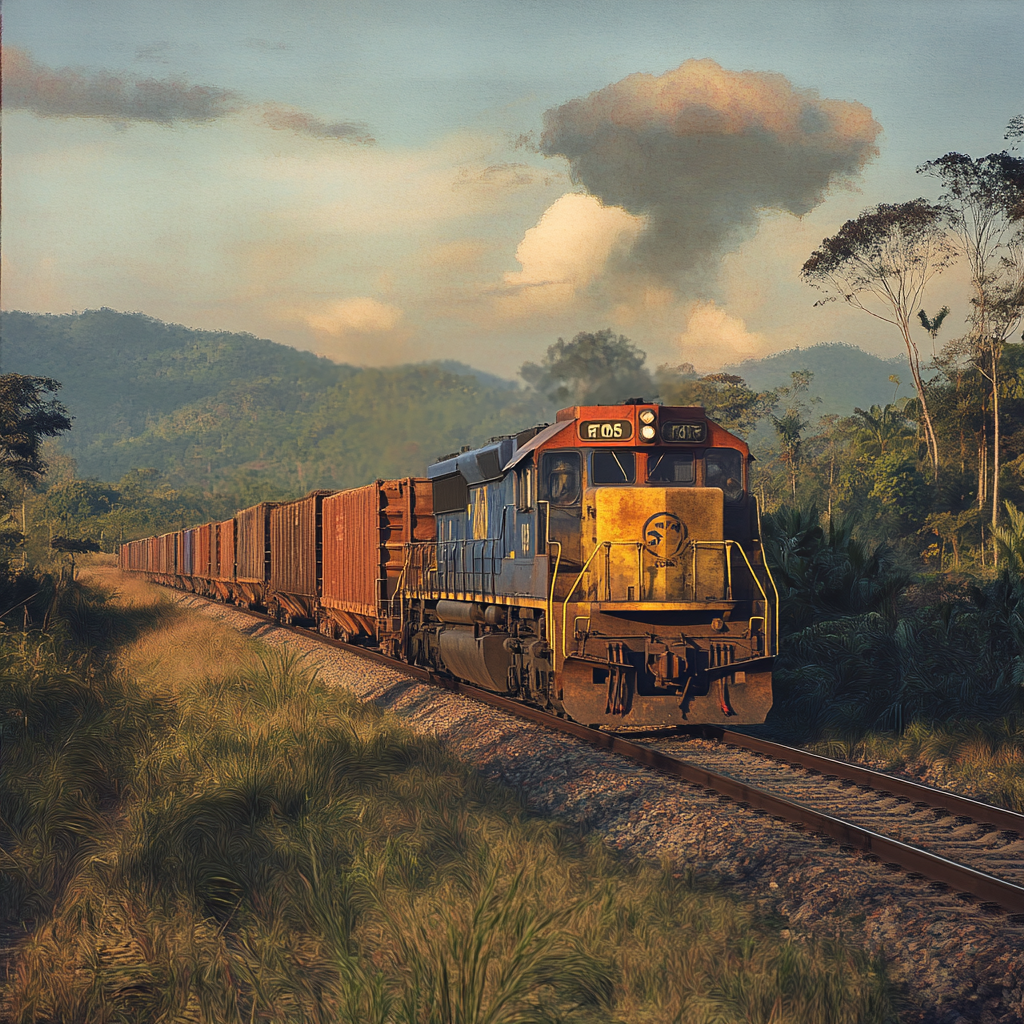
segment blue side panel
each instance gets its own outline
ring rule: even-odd
[[[469,503],[466,511],[437,514],[436,519],[438,532],[437,555],[441,589],[490,596],[546,598],[547,557],[537,558],[537,511],[521,512],[515,508],[514,475],[510,473],[504,478],[469,487]]]

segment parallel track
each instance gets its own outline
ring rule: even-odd
[[[961,897],[979,899],[985,909],[1000,909],[1012,915],[1024,915],[1024,886],[826,813],[733,776],[697,764],[652,745],[584,726],[466,683],[300,627],[280,626],[272,616],[231,606],[249,616],[391,668],[556,731],[573,736],[659,772],[680,779],[748,807],[786,821],[885,864],[948,887]],[[714,726],[702,726],[700,734],[723,745],[759,754],[832,781],[840,779],[880,795],[913,802],[916,808],[927,807],[957,819],[958,826],[974,823],[999,832],[1006,838],[1024,838],[1024,815],[919,783]]]

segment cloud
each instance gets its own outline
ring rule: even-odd
[[[524,163],[518,162],[505,162],[486,166],[482,168],[463,168],[455,182],[455,187],[474,186],[487,189],[512,190],[541,183],[548,186],[555,177]]]
[[[689,310],[686,330],[678,338],[679,355],[685,360],[703,368],[717,367],[723,364],[761,356],[767,353],[772,346],[763,335],[748,331],[742,319],[727,312],[712,301],[694,303]]]
[[[68,69],[52,70],[34,61],[26,51],[11,47],[3,47],[3,98],[5,109],[25,109],[39,116],[65,118],[96,117],[119,121],[137,121],[170,124],[181,121],[199,123],[212,121],[238,111],[243,105],[239,93],[214,87],[189,85],[184,79],[135,79],[103,72],[88,75]]]
[[[343,122],[329,123],[297,108],[282,105],[270,104],[263,107],[263,120],[271,128],[277,130],[288,130],[300,135],[316,138],[345,140],[369,145],[375,142],[365,123],[359,122]]]
[[[328,334],[339,335],[353,333],[370,334],[390,331],[397,327],[402,318],[402,311],[398,308],[368,297],[353,297],[333,304],[321,312],[308,314],[304,319],[314,329]]]
[[[285,51],[293,49],[291,45],[280,41],[272,41],[258,37],[250,37],[244,41],[244,46],[251,49],[265,51]]]
[[[40,117],[67,118],[98,118],[118,123],[151,123],[165,125],[184,123],[206,123],[248,110],[257,110],[266,126],[312,138],[338,140],[369,145],[375,142],[364,123],[344,121],[331,123],[294,107],[276,104],[255,107],[236,91],[210,86],[191,85],[181,77],[164,79],[140,78],[103,72],[88,74],[66,68],[54,70],[39,64],[23,49],[3,47],[3,102],[7,110],[26,110]],[[157,54],[163,44],[148,48]]]
[[[135,52],[135,57],[137,61],[160,63],[164,64],[168,63],[168,55],[171,49],[171,44],[167,41],[159,41],[148,45],[138,47]]]
[[[523,269],[505,273],[499,295],[499,306],[506,315],[520,315],[570,302],[601,275],[613,254],[629,246],[643,231],[646,221],[617,207],[604,206],[596,197],[569,192],[556,200],[544,213],[536,225],[526,231],[516,250],[516,258]]]
[[[379,365],[400,363],[415,357],[410,344],[414,332],[404,323],[404,314],[401,309],[370,297],[352,297],[305,314],[302,318],[317,336],[316,352],[339,362]]]
[[[720,258],[756,232],[762,210],[782,210],[800,217],[822,202],[833,184],[858,172],[877,152],[875,140],[881,129],[867,107],[855,102],[821,99],[815,90],[795,88],[782,74],[727,71],[711,60],[692,60],[660,76],[637,74],[546,112],[539,149],[548,156],[562,155],[569,161],[572,178],[603,203],[646,218],[646,226],[619,269],[628,274],[667,283],[682,294],[701,298],[717,276]]]

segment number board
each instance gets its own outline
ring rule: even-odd
[[[632,438],[632,423],[628,420],[589,420],[579,422],[579,435],[581,439],[590,441],[601,440],[609,441],[626,440]]]
[[[703,422],[666,422],[661,424],[661,436],[663,441],[671,443],[698,443],[706,440],[707,432],[707,425]]]

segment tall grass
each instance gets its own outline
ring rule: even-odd
[[[355,1021],[373,1024],[507,1024],[550,1021],[843,1022],[894,1020],[892,989],[881,964],[838,944],[793,943],[750,909],[670,866],[634,865],[558,823],[528,814],[513,793],[485,781],[391,717],[327,687],[293,657],[269,653],[210,623],[137,593],[121,598],[135,626],[108,632],[116,658],[84,659],[46,638],[0,636],[4,754],[2,849],[8,871],[2,892],[4,920],[25,925],[14,955],[5,1013],[18,1022],[211,1021]]]
[[[830,741],[821,744],[821,749],[831,756],[876,762],[888,769],[901,769],[925,776],[931,784],[950,787],[974,797],[1024,814],[1024,720],[1013,715],[994,720],[942,723],[913,722],[902,734],[869,734],[854,742]]]

